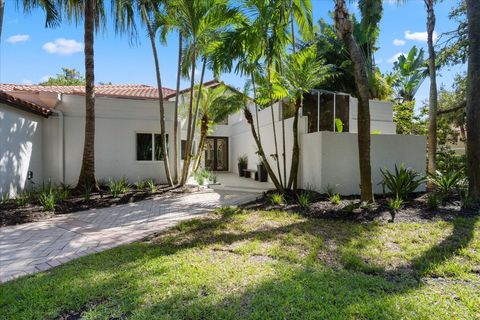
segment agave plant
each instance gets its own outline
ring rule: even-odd
[[[462,171],[453,171],[453,170],[443,173],[437,170],[435,174],[429,174],[429,178],[431,182],[435,185],[435,187],[440,194],[444,196],[449,195],[454,190],[461,186],[464,181],[465,181],[465,177]]]
[[[418,172],[410,168],[407,168],[402,164],[399,169],[395,164],[395,170],[393,173],[387,169],[379,169],[383,177],[382,185],[386,186],[397,198],[403,199],[407,199],[409,195],[415,191],[421,184],[425,182],[426,178],[421,176]]]

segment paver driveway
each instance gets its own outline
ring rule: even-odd
[[[153,199],[109,208],[97,209],[58,216],[48,220],[15,226],[0,228],[0,282],[4,282],[19,276],[46,270],[81,256],[105,250],[126,243],[141,239],[149,234],[166,228],[186,219],[207,213],[218,207],[245,203],[253,200],[260,195],[255,193],[207,190],[189,194],[171,194],[167,197],[163,196]]]

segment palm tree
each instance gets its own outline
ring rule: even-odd
[[[467,0],[468,33],[469,41],[468,75],[467,98],[467,168],[469,183],[469,196],[475,201],[480,202],[480,110],[480,2],[476,0]]]
[[[186,154],[184,160],[180,184],[184,185],[188,177],[192,155],[192,149],[195,130],[196,118],[198,115],[199,104],[194,107],[194,100],[195,72],[197,60],[200,58],[202,62],[202,73],[199,92],[203,84],[203,77],[208,59],[206,50],[211,43],[222,29],[229,25],[232,11],[228,6],[228,0],[172,0],[170,10],[172,17],[169,19],[175,24],[174,28],[181,32],[185,47],[183,51],[184,59],[182,65],[183,75],[187,75],[190,68],[190,88],[189,107],[187,119],[187,133]]]
[[[289,93],[289,100],[295,107],[293,127],[293,148],[290,174],[287,188],[297,191],[297,182],[300,154],[298,131],[299,110],[303,105],[303,95],[309,92],[326,79],[330,70],[324,64],[317,56],[315,47],[311,46],[291,55],[287,57],[287,61],[284,70],[284,76],[285,84]]]
[[[201,117],[200,126],[200,136],[199,143],[195,157],[193,168],[194,173],[198,169],[204,149],[206,139],[211,127],[216,125],[222,122],[230,115],[240,110],[243,106],[242,96],[236,93],[230,92],[230,89],[223,85],[221,85],[214,88],[206,88],[201,91],[200,111],[199,116]]]
[[[17,0],[17,5],[22,5],[25,13],[29,13],[36,8],[40,8],[44,11],[46,19],[45,20],[45,27],[55,27],[59,25],[61,18],[59,14],[58,6],[56,4],[55,0]],[[3,25],[3,21],[5,6],[5,0],[0,0],[0,42],[1,40]]]
[[[343,40],[346,46],[353,64],[358,98],[358,142],[359,156],[360,178],[361,200],[370,202],[374,200],[372,183],[370,145],[371,144],[370,121],[369,98],[369,83],[367,75],[367,67],[358,44],[353,35],[354,30],[352,22],[346,5],[345,0],[336,0],[334,17],[336,29],[339,35]]]
[[[105,13],[103,0],[85,0],[81,1],[63,0],[58,0],[60,8],[65,9],[66,13],[68,19],[77,22],[83,18],[84,26],[84,51],[85,73],[85,129],[83,155],[81,169],[76,188],[79,189],[88,186],[93,188],[97,188],[95,173],[95,158],[94,153],[95,147],[95,95],[94,50],[94,36],[96,31],[105,26]]]
[[[427,11],[427,29],[428,39],[429,65],[430,86],[429,103],[429,118],[428,141],[428,161],[427,172],[430,174],[435,174],[436,170],[437,135],[437,120],[438,100],[438,96],[436,78],[436,54],[434,46],[434,32],[436,20],[434,9],[435,0],[424,0]],[[429,189],[433,188],[432,182],[430,180],[427,185]]]
[[[165,111],[161,77],[160,66],[158,58],[158,53],[155,40],[155,36],[158,28],[165,26],[167,23],[165,17],[161,13],[161,1],[157,0],[118,0],[117,5],[119,10],[114,10],[117,14],[117,27],[119,24],[121,29],[134,29],[134,11],[141,17],[142,24],[145,24],[150,42],[154,60],[157,84],[159,107],[161,136],[160,134],[162,154],[164,155],[164,168],[168,184],[173,187],[173,179],[171,174],[169,157],[167,143],[167,137],[165,127]]]

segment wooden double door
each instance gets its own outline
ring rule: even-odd
[[[228,171],[228,137],[207,137],[205,144],[205,168],[214,171]]]

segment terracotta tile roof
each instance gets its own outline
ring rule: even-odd
[[[212,80],[204,82],[202,87],[205,88],[215,87],[221,84],[222,83],[215,79]],[[164,95],[165,99],[169,99],[175,97],[176,95],[176,91],[172,89],[172,93],[168,95]],[[183,94],[188,92],[190,91],[190,87],[189,87],[179,91],[179,94]]]
[[[95,86],[97,96],[106,96],[128,98],[154,99],[158,98],[158,92],[157,88],[151,86],[139,84],[127,84],[123,85],[99,85]],[[81,95],[85,94],[85,86],[51,86],[29,85],[7,84],[0,84],[0,90],[5,91],[39,92],[46,92],[68,94],[76,94]],[[162,88],[164,97],[168,96],[175,93],[175,90],[166,88]]]
[[[19,98],[12,95],[4,91],[0,90],[0,102],[15,107],[22,109],[26,111],[41,115],[47,117],[51,115],[52,111],[45,107]]]

